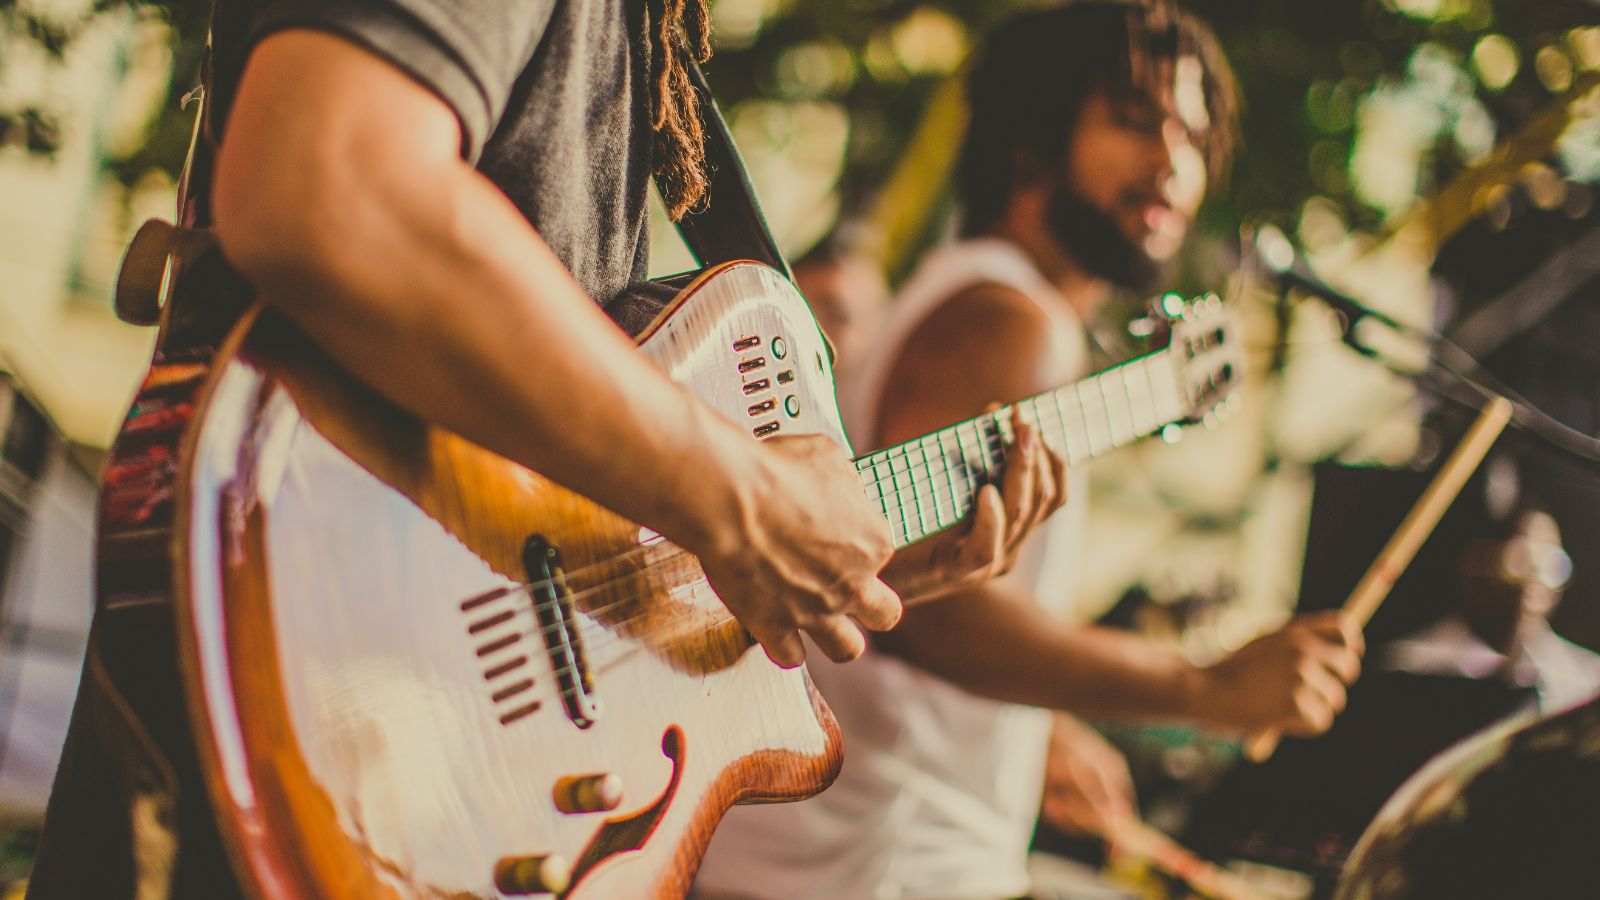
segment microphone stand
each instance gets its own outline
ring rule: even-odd
[[[1600,471],[1600,439],[1577,430],[1551,417],[1489,372],[1474,357],[1447,336],[1429,328],[1403,322],[1332,287],[1308,273],[1297,254],[1278,266],[1263,253],[1258,255],[1280,288],[1292,288],[1321,301],[1340,315],[1340,342],[1396,374],[1413,382],[1431,395],[1477,413],[1495,397],[1504,397],[1512,406],[1510,425],[1548,447]],[[1403,337],[1422,342],[1430,351],[1431,364],[1419,370],[1403,366],[1363,339],[1361,325],[1369,320]],[[1456,357],[1456,362],[1447,361],[1447,357]]]

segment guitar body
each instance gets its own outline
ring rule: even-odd
[[[826,787],[841,763],[839,731],[803,669],[782,670],[768,660],[718,602],[693,558],[577,494],[396,408],[360,385],[272,313],[257,308],[237,326],[212,363],[177,459],[173,579],[185,690],[212,803],[236,870],[249,889],[271,898],[475,898],[538,894],[542,877],[574,897],[677,897],[685,893],[717,821],[732,803],[800,799]],[[712,269],[687,288],[640,340],[642,350],[715,409],[759,434],[825,433],[844,443],[825,346],[804,301],[778,273],[751,262]]]

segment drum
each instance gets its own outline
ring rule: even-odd
[[[1392,796],[1358,842],[1343,871],[1336,897],[1340,900],[1491,900],[1593,896],[1600,879],[1600,724],[1600,699],[1593,699],[1566,712],[1539,720],[1513,719],[1466,739],[1425,766]]]

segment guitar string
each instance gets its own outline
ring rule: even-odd
[[[1014,438],[1014,430],[1008,439],[1006,431],[1010,426],[1010,410],[1027,403],[1033,407],[1034,427],[1047,426],[1046,415],[1050,416],[1062,432],[1061,451],[1070,454],[1074,441],[1070,421],[1060,406],[1060,393],[1071,391],[1077,399],[1081,419],[1085,424],[1076,444],[1090,447],[1089,457],[1094,455],[1094,430],[1088,426],[1089,409],[1083,402],[1081,388],[1089,383],[1103,381],[1114,369],[1080,382],[1039,394],[920,438],[853,460],[858,464],[880,454],[885,454],[867,468],[857,470],[858,475],[873,474],[873,481],[862,488],[878,487],[878,495],[866,499],[880,502],[886,517],[891,515],[885,500],[894,499],[903,533],[912,541],[908,511],[927,498],[935,508],[935,530],[925,529],[919,509],[917,541],[951,524],[941,521],[937,500],[949,500],[953,511],[956,506],[955,499],[960,492],[950,478],[949,453],[944,454],[946,487],[942,488],[937,482],[940,473],[934,471],[927,457],[927,441],[933,440],[937,450],[947,451],[942,436],[947,432],[955,434],[960,451],[960,429],[971,426],[975,437],[983,437],[982,448],[985,452],[981,458],[986,477],[992,476],[994,467],[1004,462],[1004,450]],[[1140,430],[1135,423],[1140,419],[1133,413],[1137,405],[1125,377],[1116,379],[1122,383],[1128,406],[1127,438],[1120,440],[1101,386],[1101,402],[1095,411],[1104,413],[1107,421],[1102,449],[1108,449],[1150,432],[1148,428]],[[650,551],[654,544],[637,546],[608,559],[564,572],[570,579],[598,567],[613,567],[632,557]],[[1137,365],[1142,371],[1151,390],[1145,401],[1151,407],[1148,419],[1152,424],[1161,418],[1156,406],[1154,385],[1150,379],[1149,366]],[[508,583],[497,590],[509,591],[549,587],[554,582],[550,579]],[[964,501],[969,502],[982,484],[969,477],[973,468],[971,459],[963,458],[966,480]],[[923,480],[918,484],[910,454],[913,448],[922,456]],[[893,491],[883,492],[884,480],[876,471],[879,465],[890,466],[888,483],[895,487]],[[893,468],[896,450],[907,468],[897,471]],[[902,489],[898,481],[903,474],[912,484]],[[908,495],[913,502],[910,508],[904,502]],[[957,512],[957,520],[971,510]],[[463,604],[484,594],[459,601]],[[1047,397],[1051,402],[1049,406],[1042,405]],[[987,428],[980,424],[987,418]]]
[[[900,513],[902,534],[912,541],[911,528],[908,513],[910,509],[904,502],[907,496],[911,497],[914,505],[920,505],[921,500],[928,500],[934,509],[934,530],[927,529],[919,509],[917,527],[918,533],[915,539],[919,540],[954,523],[942,521],[942,511],[936,502],[941,499],[946,500],[952,511],[956,510],[958,493],[964,493],[961,501],[969,503],[982,484],[967,477],[964,490],[956,489],[953,481],[947,480],[947,485],[940,485],[937,480],[937,474],[929,467],[921,483],[917,483],[913,477],[911,487],[899,489],[895,475],[909,474],[910,468],[895,473],[892,469],[892,451],[890,457],[868,469],[859,470],[861,473],[874,472],[875,482],[871,485],[880,488],[880,495],[869,500],[885,501],[892,498],[896,501],[896,511]],[[643,574],[650,569],[665,566],[691,554],[680,548],[676,548],[671,552],[627,576],[607,582],[602,582],[569,595],[569,599],[575,601],[603,590],[608,590],[631,577]],[[1005,447],[1009,446],[1001,429],[1001,422],[1009,423],[1009,419],[1003,418],[1008,409],[1003,408],[990,415],[989,425],[996,430],[983,433],[985,437],[983,447],[987,451],[993,463],[1003,463],[1003,459],[992,460],[992,456],[997,451],[1003,452]],[[597,568],[616,566],[626,560],[657,548],[658,544],[636,546],[608,560],[587,565],[563,574],[568,578],[574,578]],[[542,579],[505,585],[497,589],[506,593],[524,593],[530,596],[533,590],[546,588],[554,584],[554,579]],[[875,473],[876,465],[891,464],[891,474],[890,483],[896,484],[896,490],[882,494],[883,481],[877,478]],[[635,596],[621,599],[585,612],[597,616],[612,608],[640,599]],[[925,455],[926,447],[921,444],[909,444],[890,449],[899,451],[910,465],[909,451],[913,445]],[[1050,424],[1042,417],[1052,411],[1047,407],[1034,410],[1035,426]],[[1121,443],[1114,435],[1108,434],[1107,448]],[[1062,415],[1055,413],[1056,424],[1065,426],[1066,422]],[[970,507],[957,513],[956,521],[970,511]],[[536,601],[535,611],[541,610],[540,604],[547,604],[552,601]],[[992,464],[984,466],[986,475],[992,475]],[[558,628],[562,625],[558,622],[548,628]],[[929,466],[925,457],[923,466]],[[970,468],[970,460],[964,460]],[[476,598],[468,598],[464,603]],[[1130,438],[1139,435],[1135,432]],[[977,420],[970,420],[974,425]]]
[[[648,614],[640,614],[622,619],[615,623],[592,622],[589,626],[589,631],[599,631],[601,636],[608,637],[610,640],[599,640],[592,636],[587,637],[579,636],[584,643],[584,651],[590,655],[598,656],[600,651],[613,647],[621,643],[625,636],[616,634],[613,629],[641,618]],[[985,433],[984,448],[992,453],[998,448],[1002,452],[1007,445],[1003,431],[1002,421],[1010,422],[1000,417],[1009,413],[1009,408],[1003,408],[993,413],[989,423],[994,430]],[[590,666],[591,675],[602,674],[648,648],[649,645],[636,641],[629,649],[602,662],[597,662]],[[909,465],[910,461],[909,452],[914,447],[923,457],[923,466],[929,465],[926,453],[926,440],[933,437],[939,450],[945,450],[940,432],[916,442],[909,442],[896,448],[892,448],[888,458],[892,460],[893,450],[899,450]],[[691,555],[679,548],[673,548],[661,558],[642,567],[634,576],[642,575],[652,569],[657,569]],[[511,587],[509,591],[525,595],[534,602],[525,610],[516,610],[516,614],[531,614],[536,616],[545,611],[552,601],[548,600],[541,601],[533,599],[531,590],[526,590],[534,583],[529,583],[520,590],[516,587]],[[584,631],[582,620],[570,622],[557,621],[535,630],[518,633],[530,636],[570,627],[575,631]],[[1153,432],[1154,423],[1161,417],[1153,415],[1149,418],[1151,424],[1142,429],[1136,425],[1130,409],[1129,423],[1129,440]],[[930,468],[924,481],[932,489],[925,494],[917,490],[914,480],[912,493],[934,499],[940,496],[940,488],[935,480],[937,476]],[[594,609],[582,611],[591,619],[595,619],[603,611],[639,599],[642,595],[635,595]],[[1117,439],[1109,408],[1102,407],[1100,411],[1106,412],[1108,427],[1106,449],[1120,445],[1124,442]],[[1039,404],[1043,396],[1021,402],[1030,402],[1034,407],[1035,427],[1046,425],[1043,415],[1051,410],[1047,407],[1041,409]],[[570,675],[574,676],[579,675],[576,663],[552,668],[552,673],[558,680],[563,676]],[[572,598],[594,593],[596,590],[608,589],[627,579],[614,579],[576,593]],[[1067,421],[1060,409],[1058,397],[1051,397],[1057,424],[1063,427],[1063,437],[1069,436],[1066,427]],[[896,490],[891,494],[880,494],[880,500],[891,496],[895,497],[903,513],[903,496],[907,491],[899,489],[896,483]],[[527,699],[536,697],[541,700],[554,698],[563,699],[559,690],[554,695],[544,690]],[[882,481],[876,477],[876,468],[877,462],[870,467],[859,472],[873,472],[874,478],[873,486],[882,488]],[[625,556],[656,549],[661,545],[653,544],[635,548]],[[663,635],[659,632],[651,636],[658,640],[670,640],[680,636],[670,633]],[[949,480],[947,471],[947,485],[952,488],[950,492],[942,495],[952,500],[955,496],[954,482]],[[682,636],[694,633],[695,627],[679,630]],[[935,506],[936,513],[935,520],[937,527],[944,527],[938,518],[937,506]],[[1088,410],[1083,408],[1080,396],[1080,407],[1086,421]],[[582,568],[589,569],[608,563],[599,563]],[[730,620],[724,617],[715,624],[722,624]],[[891,467],[891,484],[895,473]],[[1129,400],[1132,407],[1132,397],[1130,391]],[[963,426],[953,426],[952,431]],[[1089,435],[1086,427],[1084,437]],[[977,420],[972,420],[970,424],[976,424]],[[970,492],[966,500],[972,499]],[[949,454],[944,456],[948,463]],[[1102,399],[1110,399],[1104,397],[1102,388]],[[969,492],[972,484],[969,480]],[[951,508],[956,509],[953,502]],[[919,528],[921,523],[919,515]],[[1092,440],[1087,442],[1092,445]]]
[[[657,542],[637,545],[610,558],[564,571],[563,576],[569,579],[577,578],[596,569],[611,568],[639,555],[645,554],[661,545]],[[552,586],[556,581],[552,578],[510,582],[460,600],[457,605],[464,604],[497,591],[509,592],[527,589],[542,589]],[[910,496],[912,489],[902,489],[880,495],[884,499],[897,499]],[[992,442],[985,448],[992,452],[1005,445]],[[925,492],[919,484],[918,491],[922,497],[931,498],[931,493]],[[940,496],[945,499],[953,498],[955,494],[948,492]],[[863,484],[863,488],[882,485],[875,482],[873,486]],[[879,497],[868,497],[868,501],[880,499]],[[680,551],[686,556],[688,551]]]
[[[632,647],[622,653],[618,654],[607,660],[595,664],[590,667],[592,675],[601,675],[647,649],[648,645],[637,641]],[[985,448],[992,452],[995,448],[994,441],[998,436],[1001,451],[1006,446],[1002,426],[999,418],[1007,409],[996,410],[990,424],[995,429],[985,439]],[[1159,429],[1158,424],[1162,417],[1158,414],[1150,417],[1146,426],[1142,428],[1135,424],[1136,420],[1130,415],[1128,424],[1130,432],[1128,440],[1150,434]],[[1111,417],[1111,411],[1103,405],[1100,410],[1106,414],[1108,428],[1106,436],[1108,440],[1102,449],[1109,449],[1122,445],[1125,441],[1117,439],[1115,424]],[[876,462],[870,469],[857,471],[872,471],[874,475],[873,485],[880,489],[880,499],[890,496],[894,496],[903,515],[904,509],[902,495],[907,493],[896,485],[896,489],[892,495],[881,494],[882,482],[877,476],[876,470]],[[602,635],[610,635],[613,639],[605,642],[589,639],[585,643],[586,653],[592,647],[598,650],[620,643],[621,638],[608,630],[601,630]],[[666,564],[688,554],[680,549],[675,548],[661,559],[642,568],[639,574],[643,572]],[[1068,436],[1065,426],[1067,422],[1060,408],[1059,392],[1051,396],[1052,404],[1055,408],[1057,423],[1063,426],[1063,438]],[[571,664],[553,668],[552,673],[559,680],[563,676],[578,676],[576,664]],[[559,690],[554,694],[542,690],[528,699],[536,697],[541,701],[554,698],[560,700],[564,705],[565,701]],[[1023,402],[1033,402],[1036,425],[1043,425],[1044,421],[1040,416],[1039,400],[1044,399],[1040,396]],[[1086,426],[1084,432],[1080,437],[1089,445],[1089,456],[1098,455],[1093,446],[1092,434]],[[932,489],[930,496],[938,497],[938,485],[933,480],[934,474],[930,468],[927,481]],[[916,444],[916,448],[923,457],[924,466],[928,464],[926,453],[926,438]],[[1080,394],[1077,398],[1079,402],[1080,412],[1086,425],[1088,420],[1088,409],[1084,405]],[[912,446],[908,444],[898,448],[909,465],[909,452]],[[547,631],[553,628],[566,627],[565,623],[557,622],[538,631]],[[952,487],[952,492],[946,496],[954,498],[954,482],[948,479],[948,468],[946,472],[948,486]],[[528,611],[537,614],[539,610],[539,601],[535,601]],[[613,625],[613,629],[626,622],[640,618],[640,616],[634,616]],[[934,436],[940,450],[944,450],[942,437]],[[1130,407],[1132,399],[1131,392],[1125,379],[1122,386],[1129,392]],[[636,548],[637,552],[654,549],[656,545]],[[582,630],[582,621],[572,623],[575,630]],[[590,629],[604,629],[602,624],[590,624]],[[692,633],[693,628],[679,630],[684,634]],[[894,473],[891,464],[891,483],[893,483],[893,477]],[[1102,400],[1110,400],[1104,396],[1102,384]],[[1153,394],[1149,399],[1151,403],[1155,402]],[[1071,450],[1069,446],[1063,448],[1064,452]],[[659,640],[663,637],[658,633],[655,637]],[[531,600],[531,592],[526,592]],[[958,450],[960,449],[958,432]],[[936,505],[936,522],[938,522]],[[892,461],[892,450],[889,457]],[[607,605],[614,607],[616,603]],[[729,619],[721,619],[723,623]],[[676,635],[668,635],[669,639]],[[951,509],[955,509],[953,502]],[[617,603],[629,602],[625,600]],[[945,457],[948,462],[948,454]],[[968,489],[971,490],[971,482]],[[539,632],[527,632],[531,634]],[[885,506],[885,515],[887,510]],[[548,603],[551,601],[542,601]]]
[[[941,497],[949,501],[952,512],[957,508],[955,483],[949,477],[947,453],[945,459],[947,464],[946,477],[948,493],[937,482],[937,475],[929,466],[926,443],[929,438],[934,438],[940,450],[944,449],[942,431],[891,449],[885,459],[891,469],[891,481],[897,489],[889,494],[882,493],[883,482],[876,472],[876,467],[884,462],[876,462],[869,468],[857,472],[873,472],[874,486],[879,488],[879,496],[871,499],[879,500],[887,517],[888,513],[886,499],[894,497],[900,515],[902,532],[911,541],[911,529],[904,498],[909,493],[918,509],[918,540],[933,533],[926,528],[920,504],[921,499],[929,499],[934,509],[935,530],[949,527],[942,520],[942,513],[937,502]],[[1007,445],[1005,433],[1012,408],[1026,403],[1033,407],[1032,413],[1035,427],[1046,427],[1048,414],[1054,413],[1055,424],[1061,428],[1063,438],[1070,438],[1071,430],[1066,427],[1068,422],[1060,407],[1060,393],[1067,389],[1059,389],[1029,398],[1007,407],[1002,407],[988,414],[987,428],[980,431],[984,438],[986,476],[992,473],[991,461],[1003,463],[1004,449]],[[1105,450],[1125,442],[1146,433],[1161,416],[1151,415],[1147,420],[1150,424],[1143,428],[1137,426],[1138,417],[1134,414],[1135,401],[1125,376],[1119,379],[1128,400],[1126,438],[1119,437],[1104,388],[1104,383],[1096,384],[1101,401],[1096,410],[1105,414],[1107,427]],[[661,558],[622,578],[603,582],[568,596],[570,602],[603,590],[610,590],[622,581],[676,562],[690,554],[677,547]],[[527,595],[535,603],[526,611],[538,615],[549,611],[550,600],[535,600],[532,596],[532,587],[549,587],[551,579],[506,586],[500,590]],[[658,545],[639,546],[607,561],[590,565],[566,574],[570,577],[599,566],[614,566],[622,559],[654,549]],[[911,478],[912,483],[909,489],[900,489],[892,465],[894,450],[899,450],[908,467],[904,472]],[[921,486],[916,483],[910,458],[910,451],[914,447],[923,458],[923,466],[928,468]],[[637,601],[643,595],[634,595],[583,612],[597,618],[605,612],[618,606]],[[567,627],[567,623],[559,620],[527,634],[542,634]],[[1088,409],[1083,402],[1081,392],[1075,391],[1085,383],[1073,386],[1085,424],[1089,421]],[[962,500],[969,503],[978,485],[969,476],[965,479],[967,494]],[[949,430],[956,431],[970,424],[977,430],[983,417],[978,417],[953,427]],[[1140,366],[1152,391],[1147,401],[1154,403],[1154,384],[1150,383],[1148,367]],[[596,649],[623,640],[620,636],[611,635],[611,641],[595,641]],[[1085,426],[1084,434],[1093,454],[1092,431]],[[619,627],[638,617],[630,617],[611,624]],[[1047,396],[1052,401],[1048,407],[1040,404]],[[996,450],[1000,452],[1001,460],[992,460]],[[956,520],[965,515],[966,510],[956,514]],[[1069,445],[1065,449],[1070,450],[1070,441],[1063,441]],[[1104,378],[1097,378],[1097,382],[1104,382]]]
[[[904,503],[904,498],[933,500],[937,497],[952,502],[957,495],[927,478],[912,487],[881,494],[868,500],[895,499],[898,509],[910,509]],[[617,583],[692,555],[688,551],[674,547],[668,554],[618,579],[598,583],[568,595],[569,599],[575,601],[612,587]],[[554,577],[520,582],[511,582],[461,600],[458,606],[482,597],[486,603],[512,593],[526,593],[551,587],[556,581]],[[613,557],[563,572],[563,577],[571,580],[598,569],[612,568],[633,558],[659,548],[663,544],[655,542],[636,546]],[[1003,438],[991,434],[986,438],[984,449],[992,454],[1008,446]],[[639,598],[630,597],[585,612],[596,615]],[[969,501],[976,492],[972,491],[965,499]],[[883,487],[882,482],[874,482],[872,486]],[[954,523],[940,523],[941,528]]]
[[[592,585],[570,593],[564,599],[568,602],[575,602],[688,558],[692,559],[693,555],[688,551],[665,542],[637,546],[607,560],[589,564],[563,573],[563,579],[572,580],[597,569],[613,568],[624,561],[665,547],[670,548],[660,557],[627,574]],[[532,599],[532,592],[553,586],[557,579],[551,578],[509,583],[460,601],[463,604],[482,597],[486,603],[511,595],[525,595]],[[582,612],[597,618],[612,609],[639,600],[644,595],[631,595]],[[534,612],[546,610],[552,600],[536,600]],[[956,495],[945,491],[942,487],[935,486],[943,499],[952,500]],[[911,491],[899,491],[892,494],[885,494],[884,498],[908,495]],[[922,498],[933,499],[934,493],[921,493]],[[543,630],[549,630],[561,627],[559,621]],[[948,527],[951,523],[943,523],[938,527]],[[618,625],[625,624],[627,620],[619,620]]]
[[[615,623],[591,622],[586,628],[581,620],[570,623],[572,630],[580,632],[584,652],[596,660],[587,666],[591,677],[600,676],[650,648],[651,644],[636,640],[624,651],[600,660],[602,652],[620,645],[626,636],[616,634],[614,630],[624,624],[643,618],[645,613],[622,619]],[[576,680],[582,677],[579,664],[573,663],[552,667],[551,674],[556,679],[555,690],[547,689],[515,694],[516,702],[555,700],[565,704],[566,700],[559,686],[560,680],[566,675]],[[691,626],[667,633],[657,632],[650,636],[658,643],[694,634],[697,630],[704,634],[706,629],[699,626]],[[648,565],[636,575],[689,555],[686,551],[675,548],[662,559]],[[519,635],[530,636],[569,627],[569,623],[558,621],[542,628],[520,632]],[[541,604],[549,605],[550,601],[535,601],[529,608],[515,611],[519,614],[538,614]],[[592,611],[582,611],[593,620],[595,611],[639,599],[637,595]],[[610,585],[603,584],[579,593],[591,593],[596,589]],[[592,633],[597,631],[608,640],[599,640]],[[729,622],[729,618],[721,618],[715,624],[720,625]],[[581,635],[584,630],[590,631],[591,635]]]
[[[567,602],[573,602],[592,595],[600,591],[610,590],[625,581],[644,575],[691,556],[687,551],[674,547],[660,558],[625,576],[601,582],[568,595]],[[508,593],[515,593],[528,596],[535,603],[526,610],[520,610],[521,613],[531,613],[537,616],[550,611],[552,602],[562,601],[538,600],[532,597],[531,589],[536,586],[541,587],[549,586],[549,579],[536,582],[530,582],[523,585],[508,585],[503,589]],[[594,608],[581,611],[593,618],[598,618],[608,611],[639,600],[645,594],[638,594],[628,596]],[[915,492],[922,498],[932,500],[938,496],[950,501],[951,510],[955,509],[956,505],[953,501],[956,493],[947,491],[930,477],[923,482],[931,486],[931,490]],[[566,623],[559,620],[524,633],[530,635],[544,635],[566,627]],[[620,642],[624,637],[614,635],[607,631],[601,633],[611,638],[604,641],[596,640],[592,643],[595,649],[601,649],[614,643]],[[991,451],[1007,446],[1003,441],[1003,437],[991,436],[985,447]],[[635,548],[622,556],[634,555],[638,553],[659,548],[659,544]],[[941,529],[953,523],[942,522],[941,513],[936,505],[935,527]],[[626,624],[646,614],[629,617],[610,624],[615,628]],[[919,516],[918,526],[919,532],[918,539],[929,535]],[[883,496],[899,498],[911,492],[902,490]],[[574,571],[588,571],[608,564],[598,563]],[[906,532],[909,539],[909,520],[902,520],[902,530]],[[975,492],[969,487],[964,500],[970,501]],[[1120,442],[1113,440],[1108,442],[1107,448]],[[964,511],[958,514],[957,519],[965,515]],[[573,573],[567,573],[570,578]]]

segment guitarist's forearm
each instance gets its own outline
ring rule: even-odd
[[[219,162],[216,192],[218,231],[225,253],[262,292],[362,380],[404,407],[526,465],[682,542],[702,546],[714,537],[704,532],[738,500],[729,493],[753,464],[750,442],[656,370],[600,311],[506,197],[457,157],[458,132],[453,115],[405,77],[362,71],[324,73],[322,91],[299,88],[286,79],[249,79],[242,86]],[[364,86],[385,117],[318,115],[308,105],[350,103],[338,93]],[[268,59],[267,64],[292,65],[294,60]]]
[[[1072,625],[1036,606],[1023,589],[1002,579],[909,610],[897,630],[874,638],[875,646],[971,692],[998,700],[1066,711],[1090,717],[1132,720],[1194,720],[1195,699],[1205,675],[1174,650],[1135,636],[1097,627]]]

